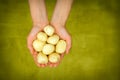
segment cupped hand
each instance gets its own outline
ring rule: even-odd
[[[37,53],[33,48],[32,44],[33,42],[36,38],[37,33],[43,30],[44,26],[33,26],[33,27],[27,38],[27,46],[34,59],[35,62],[38,67],[44,67],[48,65],[46,64],[39,64],[37,61]]]
[[[61,39],[65,40],[67,44],[65,53],[68,54],[70,50],[71,46],[71,37],[69,33],[67,31],[65,27],[57,27],[59,28],[54,28],[56,29],[56,33],[60,36]]]
[[[64,56],[65,53],[62,54],[59,62],[55,63],[50,63],[50,62],[47,64],[39,64],[37,61],[37,53],[33,48],[32,44],[33,42],[36,38],[37,33],[43,30],[44,26],[43,27],[37,26],[33,26],[32,30],[31,31],[28,36],[27,41],[27,45],[33,57],[35,62],[38,67],[46,67],[48,65],[51,67],[55,67],[59,65]],[[56,34],[58,34],[59,35],[61,39],[65,40],[67,44],[66,51],[64,51],[68,54],[71,47],[71,37],[64,27],[54,27],[55,29]]]
[[[66,53],[67,55],[69,53],[71,46],[71,38],[70,34],[69,34],[64,26],[57,25],[59,26],[55,25],[57,26],[51,24],[55,29],[56,34],[58,34],[59,35],[61,39],[65,40],[67,44],[65,53],[64,53],[62,54],[59,62],[55,63],[50,63],[49,61],[49,66],[51,67],[55,67],[59,65],[65,54]]]

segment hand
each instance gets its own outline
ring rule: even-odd
[[[37,52],[34,50],[32,44],[34,39],[35,41],[36,37],[36,36],[38,32],[43,30],[44,26],[40,27],[41,26],[33,26],[33,27],[27,38],[27,44],[28,48],[30,51],[33,57],[35,62],[38,67],[44,67],[48,65],[46,64],[39,64],[37,61]]]
[[[52,27],[53,25],[56,31],[56,35],[57,33],[59,35],[61,39],[65,40],[67,44],[66,51],[65,50],[66,54],[68,54],[71,47],[71,38],[70,34],[66,31],[65,27],[59,25],[57,26],[58,25],[55,26],[52,24],[51,23]],[[55,67],[59,65],[59,64],[63,58],[65,53],[64,52],[61,56],[61,58],[59,62],[55,63],[54,64],[49,62],[49,66],[51,67]]]
[[[68,54],[71,47],[71,38],[70,34],[66,31],[65,27],[59,27],[57,28],[56,26],[55,30],[56,28],[56,32],[60,37],[61,39],[65,40],[67,44],[66,51],[65,50],[66,54]]]

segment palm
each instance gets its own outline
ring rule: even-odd
[[[33,48],[32,43],[34,39],[35,41],[37,33],[40,31],[42,31],[43,27],[34,26],[31,31],[27,39],[27,45],[34,59],[34,60],[38,67],[44,67],[48,65],[44,64],[39,64],[37,61],[37,53]]]
[[[39,64],[37,61],[37,53],[33,48],[32,43],[34,39],[35,41],[36,37],[36,36],[38,32],[43,30],[44,27],[35,27],[37,26],[33,27],[33,28],[30,33],[27,39],[28,45],[28,47],[34,59],[34,60],[38,67],[43,67],[47,66],[47,64]],[[59,30],[59,28],[55,28],[56,30],[56,34],[58,34],[59,35],[61,39],[65,40],[67,43],[66,53],[68,53],[70,48],[71,48],[71,37],[70,36],[64,27],[60,28]],[[61,58],[59,62],[55,63],[54,64],[49,62],[48,65],[49,65],[52,67],[56,67],[58,64],[59,66],[59,64],[64,56],[64,52],[61,56]]]
[[[65,40],[67,42],[66,53],[68,53],[71,47],[71,38],[69,34],[64,27],[62,28],[58,29],[60,28],[56,28],[56,34],[58,34],[59,35],[61,39]],[[63,58],[65,53],[64,52],[61,56],[61,58],[59,62],[52,64],[54,63],[49,63],[50,67],[54,67],[58,66],[61,61]]]

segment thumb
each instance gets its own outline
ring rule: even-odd
[[[31,36],[35,37],[36,34],[40,31],[42,31],[42,27],[34,26],[31,31],[30,34]]]
[[[68,37],[66,40],[67,45],[66,48],[66,54],[68,54],[70,50],[71,46],[71,37]]]

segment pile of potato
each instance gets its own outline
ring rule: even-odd
[[[33,46],[34,50],[38,52],[37,57],[37,59],[38,63],[43,64],[47,64],[49,62],[53,63],[57,63],[60,59],[60,55],[64,53],[66,49],[66,41],[65,41],[61,39],[60,38],[56,33],[55,35],[55,30],[52,26],[48,25],[45,27],[44,27],[43,31],[42,31],[37,34],[37,38],[33,41]]]

